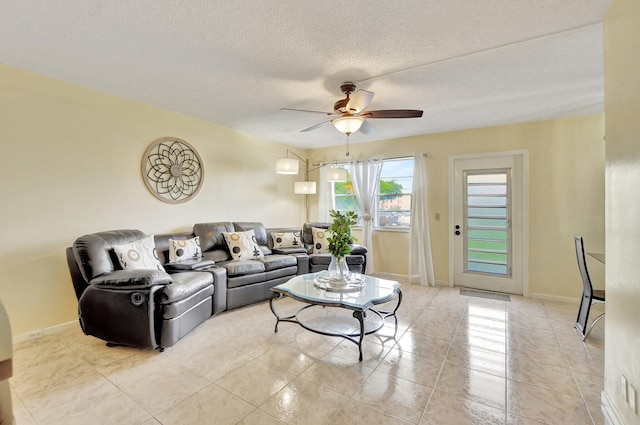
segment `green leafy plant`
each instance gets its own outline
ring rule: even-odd
[[[334,210],[330,210],[330,215],[333,221],[328,230],[332,234],[327,239],[329,243],[328,248],[329,252],[334,256],[338,258],[342,258],[349,254],[351,250],[350,244],[353,242],[353,238],[351,234],[351,226],[355,225],[358,215],[353,211],[348,211],[344,213]]]

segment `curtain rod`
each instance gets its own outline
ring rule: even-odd
[[[349,162],[351,162],[346,160],[344,161],[332,160],[334,161],[321,162],[313,163],[310,165],[318,167],[331,164],[344,164]],[[407,155],[403,156],[390,157],[380,158],[373,158],[375,159],[382,160],[386,160],[405,159],[410,158],[414,155],[410,155],[406,156]],[[429,157],[431,155],[428,153],[423,153],[424,158],[425,157]],[[359,161],[355,160],[357,161],[352,161],[358,163],[363,162],[365,161]]]

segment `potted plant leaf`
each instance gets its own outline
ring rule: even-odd
[[[333,220],[327,231],[331,234],[327,239],[329,243],[328,250],[332,256],[328,271],[331,284],[337,287],[346,285],[350,276],[350,272],[346,262],[346,256],[350,254],[353,240],[351,233],[351,227],[356,224],[357,214],[353,211],[342,212],[334,210],[330,210],[330,215]]]

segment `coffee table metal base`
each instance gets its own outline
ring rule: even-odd
[[[359,361],[363,361],[362,344],[364,336],[377,332],[384,326],[386,318],[393,316],[397,320],[396,313],[399,308],[402,301],[402,293],[400,289],[396,290],[398,302],[393,311],[383,311],[372,308],[362,309],[353,309],[353,317],[359,321],[359,332],[347,333],[325,331],[308,325],[298,317],[302,312],[310,308],[320,306],[324,307],[347,308],[343,306],[338,306],[333,303],[314,302],[310,304],[308,300],[297,299],[299,301],[307,303],[294,314],[282,317],[277,312],[275,308],[275,301],[288,296],[292,298],[298,299],[290,294],[276,293],[276,296],[270,300],[270,307],[272,312],[276,318],[276,322],[274,332],[278,333],[278,326],[280,322],[285,322],[296,323],[305,329],[314,333],[329,336],[341,337],[354,343],[358,346],[359,352]],[[365,329],[365,324],[367,313],[371,313],[377,315],[380,320],[376,325],[369,329]]]

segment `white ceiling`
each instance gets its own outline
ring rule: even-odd
[[[344,97],[338,87],[347,80],[377,94],[367,109],[423,109],[424,117],[416,119],[369,120],[378,131],[373,135],[352,134],[351,143],[603,112],[602,20],[611,0],[345,0],[140,0],[118,1],[90,0],[4,0],[0,2],[0,59],[3,63],[156,106],[300,148],[324,147],[344,143],[344,137],[329,125],[302,134],[300,130],[327,119],[322,115],[281,111],[282,107],[332,111],[334,101]]]

